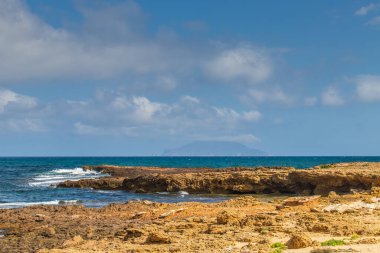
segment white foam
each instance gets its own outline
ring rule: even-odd
[[[168,192],[156,192],[157,194],[164,195],[168,195],[170,193]]]
[[[33,202],[14,202],[4,203],[0,203],[0,209],[4,209],[15,208],[31,206],[38,205],[50,205],[69,204],[74,204],[79,202],[76,200],[54,200],[52,201]]]
[[[52,186],[56,185],[62,182],[67,180],[76,181],[81,180],[79,179],[73,179],[67,178],[63,180],[62,179],[52,180],[41,181],[35,182],[28,182],[29,186],[46,186],[44,187]]]
[[[81,168],[77,167],[79,168],[69,169],[58,169],[51,171],[58,174],[64,174],[81,175],[98,174],[100,173],[92,170],[83,170],[83,168]]]
[[[40,187],[44,187],[55,186],[61,182],[63,182],[67,180],[76,181],[81,180],[79,179],[94,178],[95,178],[103,176],[106,174],[102,174],[99,172],[88,170],[84,170],[81,168],[74,168],[72,169],[56,169],[37,176],[32,179],[28,184],[31,186]]]

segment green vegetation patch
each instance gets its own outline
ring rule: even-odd
[[[283,250],[287,249],[287,246],[280,242],[276,242],[277,243],[273,243],[271,246],[272,249],[274,249],[270,252],[273,253],[282,253],[283,251]]]
[[[351,236],[351,240],[357,240],[361,237],[357,234],[354,234]]]
[[[327,241],[321,243],[321,246],[339,246],[347,244],[342,240],[331,239]]]

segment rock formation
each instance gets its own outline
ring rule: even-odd
[[[119,189],[138,193],[171,192],[185,191],[192,194],[199,193],[228,194],[282,193],[309,195],[327,195],[332,191],[339,193],[348,193],[355,190],[369,190],[374,187],[380,186],[380,163],[346,163],[344,164],[326,165],[308,169],[297,169],[284,167],[268,168],[229,168],[221,169],[199,168],[190,169],[176,168],[141,167],[106,166],[85,167],[89,169],[99,171],[111,176],[98,179],[86,179],[78,181],[67,181],[60,183],[57,187],[70,187],[104,189]]]

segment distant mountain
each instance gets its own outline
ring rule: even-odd
[[[224,141],[196,141],[177,148],[164,151],[163,156],[264,156],[267,154],[260,150],[250,148],[242,144],[236,142]]]

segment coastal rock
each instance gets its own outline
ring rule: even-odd
[[[76,181],[72,181],[68,180],[60,183],[59,182],[58,187],[67,188],[88,188],[106,190],[118,190],[123,188],[123,181],[126,179],[123,177],[105,177],[107,178],[87,179],[83,179]]]
[[[51,227],[48,227],[44,229],[40,234],[42,236],[50,238],[54,237],[56,235],[56,231],[55,229]]]
[[[185,208],[181,208],[179,209],[171,210],[160,215],[159,218],[165,218],[176,213],[181,212],[187,209]]]
[[[287,241],[286,246],[290,249],[296,249],[305,248],[311,246],[313,243],[312,239],[308,236],[304,234],[295,234]]]
[[[146,243],[151,244],[170,244],[171,242],[171,240],[167,235],[160,232],[154,232],[149,234],[146,240]]]
[[[126,232],[126,234],[124,238],[125,241],[130,239],[132,238],[136,238],[140,237],[144,235],[144,231],[140,229],[128,229]]]
[[[75,246],[79,244],[83,243],[84,240],[83,239],[80,235],[76,235],[78,236],[75,236],[70,240],[65,241],[62,246],[65,247],[70,247]]]
[[[114,166],[105,165],[85,168],[106,173],[112,176],[93,179],[85,179],[77,181],[67,181],[60,183],[57,187],[71,187],[101,189],[120,189],[138,193],[169,192],[187,192],[191,194],[197,193],[228,194],[288,193],[293,194],[319,195],[332,197],[333,192],[338,194],[349,193],[353,190],[358,191],[367,191],[372,189],[372,194],[376,195],[379,191],[375,188],[380,186],[380,163],[344,163],[317,167],[309,169],[298,169],[283,167],[261,168],[228,168],[222,169],[200,168],[191,168],[187,169],[177,168]]]
[[[217,224],[221,224],[224,225],[230,223],[236,222],[237,218],[237,215],[233,213],[227,211],[223,211],[219,213],[218,212],[217,219]]]
[[[249,193],[267,193],[280,192],[285,188],[286,184],[287,169],[283,169],[276,172],[274,169],[268,169],[258,170],[250,169],[252,170],[238,171],[220,171],[200,173],[163,174],[157,174],[145,175],[134,178],[124,180],[123,184],[123,188],[128,191],[137,192],[172,192],[185,191],[191,193]]]
[[[318,196],[302,197],[292,197],[284,200],[283,206],[295,206],[302,205],[313,202],[317,202],[320,197],[322,196],[316,195]]]
[[[353,212],[311,212],[311,206],[321,208],[332,205],[348,205],[361,201],[367,205],[376,204],[380,200],[366,193],[341,195],[336,199],[321,196],[315,205],[310,202],[300,205],[292,205],[277,211],[276,206],[283,202],[283,196],[274,195],[262,197],[243,196],[216,203],[185,202],[179,203],[166,203],[135,201],[129,201],[125,203],[116,203],[100,208],[88,208],[81,206],[48,206],[44,205],[27,207],[19,209],[0,209],[0,234],[7,235],[0,238],[0,253],[19,252],[58,253],[79,252],[83,253],[98,252],[213,252],[273,252],[272,244],[294,236],[289,242],[289,247],[304,247],[310,243],[304,234],[316,241],[311,246],[319,246],[321,242],[339,236],[349,238],[356,234],[360,236],[356,241],[346,239],[351,245],[343,246],[345,250],[350,248],[373,247],[371,252],[380,252],[379,236],[380,220],[379,211],[369,212],[367,208],[361,208]],[[163,219],[159,219],[159,215],[169,211],[184,209]],[[142,212],[146,213],[139,219],[130,219],[133,215]],[[36,214],[45,218],[43,223],[36,221]],[[45,234],[50,228],[54,228],[55,233]]]

